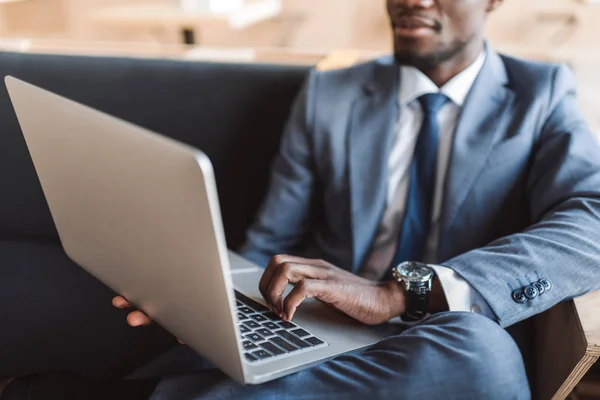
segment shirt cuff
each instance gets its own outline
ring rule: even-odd
[[[432,266],[437,276],[440,280],[441,285],[445,294],[450,311],[460,311],[476,313],[496,321],[497,319],[495,315],[481,294],[477,291],[463,278],[453,270],[447,267],[439,266]]]

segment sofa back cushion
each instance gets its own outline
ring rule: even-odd
[[[266,191],[270,167],[292,104],[307,71],[307,67],[208,63],[162,60],[6,53],[0,53],[0,76],[11,75],[84,104],[199,148],[207,154],[214,165],[225,229],[229,247],[236,248],[241,242]],[[57,240],[57,234],[6,90],[2,88],[0,92],[0,239],[27,236]]]

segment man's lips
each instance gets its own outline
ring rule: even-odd
[[[436,20],[425,17],[413,15],[402,15],[394,18],[393,23],[393,27],[396,33],[397,34],[403,36],[418,36],[429,35],[440,30],[441,26]]]

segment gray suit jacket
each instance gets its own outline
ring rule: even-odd
[[[438,262],[460,274],[486,299],[502,326],[508,326],[537,314],[562,301],[600,288],[600,146],[585,122],[577,105],[573,77],[566,67],[530,62],[502,56],[488,49],[488,57],[466,101],[456,130],[445,188]],[[248,258],[264,266],[274,254],[295,254],[324,259],[342,268],[357,272],[367,256],[386,205],[387,162],[398,114],[398,70],[390,58],[370,62],[347,69],[325,72],[312,71],[298,98],[282,141],[280,153],[274,164],[270,191],[241,251]],[[512,291],[544,278],[553,284],[553,289],[521,305],[513,299]]]

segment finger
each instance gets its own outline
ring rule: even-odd
[[[286,321],[291,321],[298,307],[305,299],[314,297],[319,298],[327,298],[329,301],[330,292],[335,291],[336,286],[327,281],[321,280],[303,279],[295,285],[294,289],[288,294],[283,302],[283,319]]]
[[[144,326],[150,325],[152,321],[151,320],[148,316],[141,311],[134,311],[127,316],[127,321],[129,325],[133,327]]]
[[[277,269],[265,294],[265,300],[277,309],[277,311],[280,316],[283,309],[283,294],[289,283],[296,283],[304,279],[326,279],[327,273],[324,269],[311,265],[286,262]]]
[[[288,256],[282,255],[276,255],[269,260],[269,262],[264,271],[259,282],[259,290],[264,298],[270,283],[273,275],[281,263],[285,262]]]
[[[296,257],[285,255],[277,255],[271,258],[263,274],[259,283],[259,289],[264,298],[271,281],[273,276],[279,267],[286,262],[292,262]]]
[[[113,298],[112,303],[114,307],[122,309],[129,308],[131,307],[131,305],[124,297],[120,296],[117,296]]]
[[[272,280],[274,275],[281,265],[287,262],[293,263],[313,265],[317,265],[321,260],[313,260],[299,257],[284,255],[277,255],[272,257],[267,266],[263,274],[259,283],[259,289],[261,293],[264,297]]]

